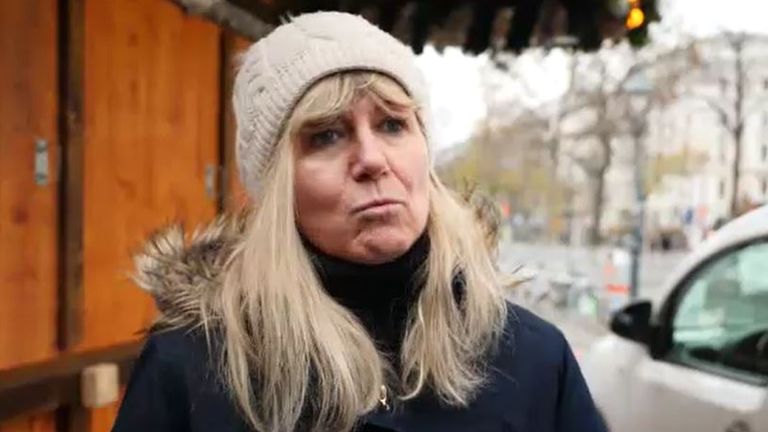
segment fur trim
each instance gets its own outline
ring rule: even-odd
[[[248,211],[237,214],[219,216],[211,223],[187,236],[181,224],[175,224],[159,229],[149,237],[142,251],[134,257],[135,271],[133,278],[137,285],[153,296],[160,314],[152,328],[183,327],[194,327],[202,324],[204,318],[201,306],[204,300],[212,300],[221,284],[225,268],[231,255],[243,234],[249,215]],[[467,190],[461,196],[470,203],[484,228],[488,247],[495,248],[498,239],[499,213],[491,200],[474,190]]]
[[[194,232],[187,238],[183,227],[179,224],[170,225],[159,230],[150,236],[142,251],[134,257],[136,272],[133,278],[137,285],[152,295],[160,312],[160,316],[154,326],[193,326],[201,323],[201,312],[200,305],[203,298],[214,295],[221,282],[226,262],[242,234],[247,218],[246,212],[235,215],[222,215],[202,229]]]

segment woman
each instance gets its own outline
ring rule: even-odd
[[[136,365],[113,431],[466,431],[603,431],[598,415],[571,351],[558,330],[521,308],[508,304],[484,237],[486,233],[471,209],[442,185],[430,165],[428,98],[411,50],[359,17],[331,11],[297,16],[252,46],[245,54],[234,86],[234,104],[238,127],[237,158],[243,182],[257,204],[246,218],[218,222],[186,244],[179,228],[156,235],[138,261],[138,283],[155,294],[161,314]]]

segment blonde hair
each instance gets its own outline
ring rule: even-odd
[[[207,333],[217,326],[223,333],[221,372],[225,385],[249,423],[258,430],[280,432],[294,431],[306,410],[311,409],[310,423],[301,426],[310,430],[341,431],[351,430],[360,416],[376,408],[383,387],[393,378],[401,400],[414,398],[428,387],[442,402],[454,406],[467,406],[486,378],[484,363],[503,331],[507,310],[504,292],[484,240],[484,233],[470,207],[442,184],[430,169],[428,234],[431,246],[425,266],[425,285],[410,314],[400,356],[402,368],[398,377],[389,376],[390,367],[357,317],[325,292],[301,241],[295,221],[293,181],[293,136],[304,123],[340,115],[355,97],[366,95],[382,106],[416,107],[398,84],[378,73],[348,72],[327,77],[312,87],[293,110],[266,174],[261,199],[251,215],[242,239],[229,259],[219,295],[203,306]],[[458,279],[464,285],[458,300],[453,288]]]

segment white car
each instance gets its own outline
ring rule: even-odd
[[[763,206],[725,225],[682,262],[668,280],[664,288],[665,294],[657,308],[648,301],[634,302],[618,312],[611,321],[612,333],[598,340],[585,354],[581,361],[583,372],[610,432],[768,432],[768,206]]]

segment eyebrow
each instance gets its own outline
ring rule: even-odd
[[[343,116],[337,115],[333,116],[329,116],[314,118],[309,119],[300,125],[297,132],[313,131],[327,127],[332,126],[341,121],[342,117]]]
[[[299,128],[299,131],[312,130],[330,126],[342,120],[345,114],[349,113],[349,108],[339,113],[335,113],[328,115],[315,117],[307,119]],[[375,103],[376,108],[388,115],[395,116],[406,116],[410,113],[415,111],[415,108],[407,105],[396,104],[383,101],[383,103]]]

